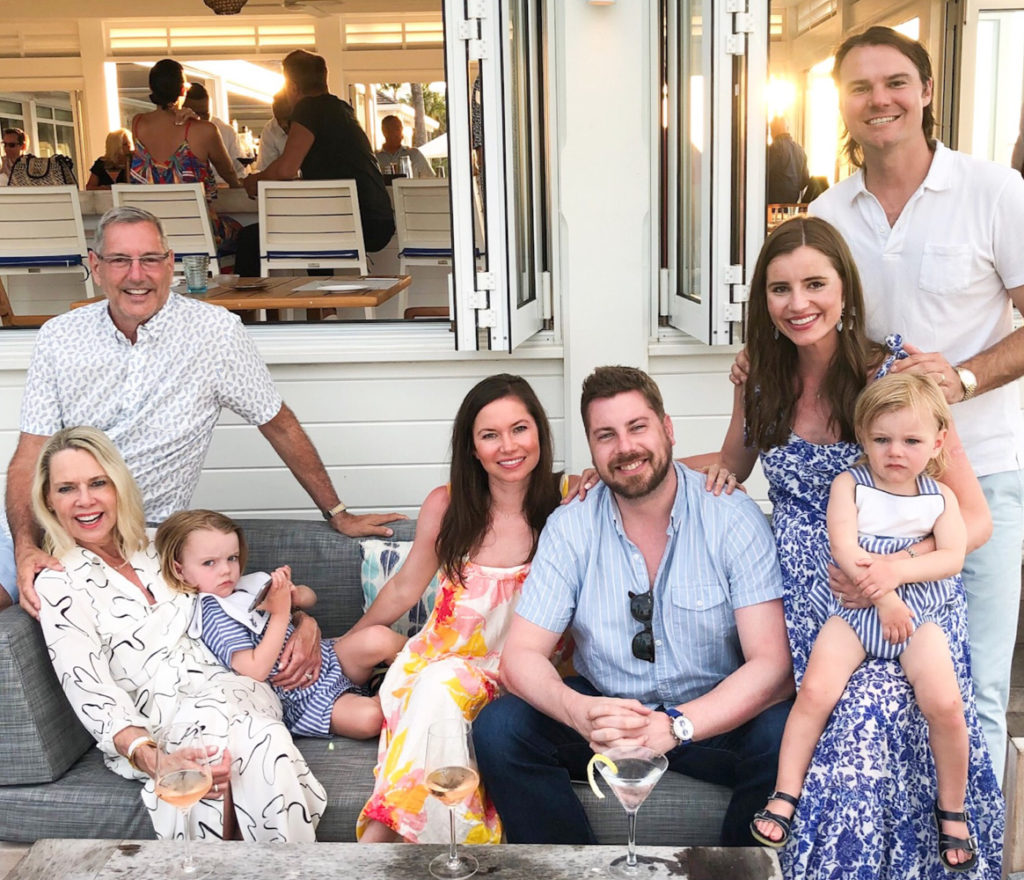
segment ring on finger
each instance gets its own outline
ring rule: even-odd
[[[305,674],[304,678],[307,680],[312,680],[313,676],[313,675],[312,671],[307,671]]]
[[[838,599],[839,603],[841,606],[845,606],[845,595],[843,594],[839,594]]]
[[[215,793],[219,793],[220,789],[219,784],[214,784],[213,788]]]

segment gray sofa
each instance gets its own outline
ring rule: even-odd
[[[0,840],[29,842],[42,838],[152,838],[154,832],[139,799],[139,785],[107,771],[94,744],[71,710],[52,671],[38,625],[18,607],[0,612]],[[326,636],[342,634],[361,615],[360,550],[358,542],[336,534],[324,523],[303,521],[242,520],[250,548],[249,569],[264,570],[289,562],[296,582],[308,584],[318,592],[319,601],[313,612]],[[638,826],[639,842],[651,845],[715,845],[729,795],[729,790],[671,773],[665,775],[642,810]],[[326,788],[330,802],[318,829],[317,838],[327,841],[353,841],[356,816],[372,790],[377,741],[302,739],[296,740],[310,767]],[[620,844],[625,840],[626,817],[613,796],[598,801],[585,783],[576,783],[577,791],[601,843]],[[403,522],[397,525],[395,540],[412,540],[414,522]]]

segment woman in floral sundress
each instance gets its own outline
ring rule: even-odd
[[[498,660],[543,524],[575,482],[553,472],[553,452],[547,416],[528,383],[519,377],[503,374],[484,379],[467,394],[453,423],[451,484],[433,489],[421,508],[414,544],[408,558],[353,629],[379,623],[391,624],[417,602],[439,568],[442,578],[433,613],[422,631],[411,639],[390,668],[379,691],[384,715],[373,793],[358,819],[357,834],[362,842],[446,842],[449,837],[448,808],[428,794],[424,781],[425,741],[431,722],[461,715],[471,722],[482,708],[501,693]],[[458,839],[471,843],[498,843],[502,832],[499,818],[481,788],[455,809]]]
[[[829,583],[821,577],[821,557],[829,551],[825,512],[831,481],[860,455],[852,425],[854,401],[869,379],[884,374],[901,352],[899,336],[889,337],[890,351],[867,340],[863,328],[864,305],[859,280],[850,252],[838,232],[820,218],[800,217],[780,225],[768,237],[752,277],[748,322],[749,369],[745,384],[736,388],[732,422],[722,449],[709,469],[709,485],[723,485],[731,473],[745,480],[760,455],[773,509],[773,524],[784,583],[784,605],[798,688],[816,635],[829,614]],[[846,877],[862,880],[944,879],[948,872],[939,857],[933,811],[936,794],[935,769],[928,746],[927,725],[897,662],[870,658],[855,671],[817,747],[796,808],[780,799],[769,800],[768,809],[793,823],[793,837],[779,853],[784,877],[817,880]],[[940,624],[949,643],[964,702],[970,740],[967,803],[979,845],[979,862],[965,877],[999,877],[1005,811],[975,709],[966,628],[966,605],[962,589],[945,608]],[[967,526],[969,547],[985,542],[990,524],[986,502],[953,429],[946,438],[951,460],[941,479],[955,491]],[[941,830],[962,838],[965,829],[951,824]],[[934,548],[932,538],[914,546],[919,554]],[[858,601],[848,587],[842,597],[848,603]]]

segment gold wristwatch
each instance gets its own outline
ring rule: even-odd
[[[953,367],[959,378],[963,389],[963,395],[961,402],[971,399],[977,393],[978,381],[973,371],[961,365]]]

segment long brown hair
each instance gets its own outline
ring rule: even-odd
[[[856,48],[868,46],[884,46],[896,49],[910,61],[916,69],[923,87],[933,81],[932,65],[928,52],[921,43],[906,36],[891,28],[883,26],[873,26],[862,32],[849,37],[844,41],[836,52],[832,73],[833,80],[838,88],[840,81],[840,68],[848,53]],[[923,107],[922,120],[922,130],[929,149],[935,150],[935,139],[934,90],[932,100]],[[863,151],[860,144],[847,131],[844,149],[848,160],[854,167],[860,167],[863,163]]]
[[[797,348],[791,340],[778,332],[767,311],[767,269],[772,260],[806,246],[818,251],[828,259],[842,282],[844,310],[843,329],[838,335],[838,345],[824,377],[820,393],[830,406],[829,426],[843,441],[854,442],[856,438],[852,419],[857,397],[866,384],[869,365],[879,359],[881,349],[866,338],[863,325],[865,310],[860,280],[849,248],[837,230],[821,218],[801,216],[782,223],[766,239],[754,270],[749,295],[747,349],[750,361],[750,370],[744,393],[747,441],[761,452],[785,444],[792,428],[796,404],[802,390],[797,374]]]
[[[461,581],[464,560],[480,543],[489,527],[491,498],[488,477],[475,454],[473,427],[476,417],[483,408],[494,401],[509,397],[517,399],[524,405],[536,424],[539,444],[539,460],[531,475],[523,505],[523,513],[533,532],[532,558],[536,550],[539,535],[550,513],[558,506],[560,499],[559,485],[562,474],[553,472],[553,449],[550,428],[546,414],[533,389],[522,377],[508,374],[498,374],[484,379],[471,389],[461,404],[453,424],[451,445],[450,500],[440,526],[435,549],[443,573],[452,581]]]

